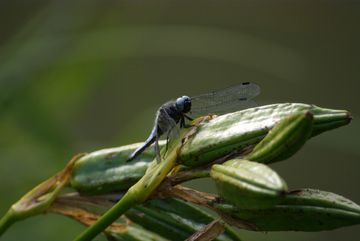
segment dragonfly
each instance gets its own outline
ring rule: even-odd
[[[252,99],[260,94],[260,88],[257,84],[250,82],[244,82],[234,86],[204,94],[192,97],[184,95],[174,100],[169,101],[164,104],[157,110],[153,128],[149,136],[143,144],[130,154],[127,160],[127,162],[131,161],[141,154],[144,150],[154,143],[155,152],[157,161],[160,162],[161,160],[159,143],[158,142],[163,135],[166,134],[166,150],[169,139],[178,133],[177,127],[179,123],[180,128],[185,127],[185,119],[190,121],[194,119],[188,115],[199,117],[198,116],[213,114],[219,115],[231,112],[231,111],[243,109],[247,107],[251,107],[256,105]]]

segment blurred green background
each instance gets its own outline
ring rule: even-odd
[[[199,94],[245,81],[254,81],[262,87],[262,94],[257,100],[260,105],[281,102],[304,102],[330,108],[350,110],[354,118],[350,125],[324,134],[313,139],[295,156],[289,160],[272,166],[287,181],[290,188],[311,187],[338,193],[360,204],[359,181],[360,133],[359,106],[360,6],[359,1],[174,1],[95,1],[43,1],[0,0],[0,211],[1,216],[10,205],[38,183],[61,169],[74,154],[127,144],[144,140],[149,133],[157,107],[167,100],[182,94],[192,95]],[[16,224],[0,239],[5,241],[36,240],[71,240],[85,227],[67,218],[51,214],[32,218]],[[360,225],[327,232],[311,233],[292,232],[276,233],[242,232],[245,239],[254,241],[269,240],[337,240],[358,241],[360,236]],[[212,189],[208,182],[200,181],[192,184],[206,190]]]

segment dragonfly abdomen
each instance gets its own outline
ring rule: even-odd
[[[147,139],[142,146],[139,147],[128,157],[127,162],[131,161],[137,157],[140,154],[148,147],[155,142],[156,138],[156,137],[159,133],[158,132],[158,128],[159,127],[155,126],[152,131],[151,133]]]

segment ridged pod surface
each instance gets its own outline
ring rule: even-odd
[[[352,201],[334,193],[311,189],[304,189],[291,192],[285,195],[280,203],[272,207],[265,209],[252,210],[246,209],[241,209],[231,204],[224,203],[215,205],[218,210],[231,216],[234,220],[238,220],[240,224],[245,222],[253,229],[260,231],[318,231],[329,230],[345,226],[355,225],[360,223],[360,207]]]
[[[219,195],[225,200],[230,202],[239,208],[252,209],[258,209],[267,208],[275,205],[280,201],[282,196],[287,190],[287,185],[277,173],[267,166],[263,164],[239,159],[234,159],[219,165],[213,165],[210,174],[212,179],[215,181]]]

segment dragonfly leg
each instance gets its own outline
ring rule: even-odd
[[[169,148],[169,143],[171,138],[175,138],[179,136],[179,130],[177,126],[178,125],[173,125],[166,133],[166,142],[165,151],[163,157],[166,154]],[[180,121],[180,128],[183,127],[185,127],[185,122],[184,118],[181,118]]]
[[[160,152],[159,141],[158,143],[159,139],[157,135],[156,136],[156,137],[154,145],[156,157],[157,162],[160,163],[161,161],[161,156]]]
[[[184,118],[185,118],[190,121],[193,121],[194,119],[185,114],[184,113],[182,118],[183,124],[182,128],[183,127],[189,127],[193,126],[190,124],[186,125],[185,122]]]
[[[185,121],[183,116],[181,116],[180,121],[180,128],[185,127]]]
[[[191,121],[195,120],[194,119],[185,114],[182,115],[188,120]]]
[[[168,150],[169,138],[171,130],[169,130],[166,137],[166,143],[164,155],[165,156]]]

